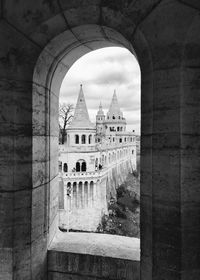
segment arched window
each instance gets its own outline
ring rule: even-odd
[[[87,180],[84,184],[84,206],[87,207],[88,207],[88,192],[89,194],[88,187],[88,183]]]
[[[92,135],[89,135],[88,139],[88,143],[91,144],[92,139]]]
[[[122,138],[121,139],[120,137],[119,142],[122,143]]]
[[[79,182],[78,189],[79,200],[78,198],[79,202],[78,208],[79,206],[79,208],[83,208],[84,203],[83,198],[83,183],[81,182]]]
[[[67,195],[70,196],[71,194],[71,183],[69,181],[67,184]]]
[[[119,129],[121,128],[117,127],[117,131],[121,130]]]
[[[85,172],[87,168],[86,163],[84,160],[81,165],[81,171]]]
[[[76,172],[80,172],[80,162],[76,162]]]
[[[75,135],[75,144],[79,144],[79,135]]]
[[[68,167],[67,163],[64,163],[63,170],[64,172],[68,172]]]
[[[76,208],[77,208],[78,205],[77,200],[77,184],[75,181],[73,184],[73,207]]]
[[[84,144],[86,143],[86,135],[82,135],[81,138],[81,143]]]
[[[115,119],[115,116],[111,117],[114,119]]]

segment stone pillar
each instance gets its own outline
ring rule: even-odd
[[[149,69],[142,64],[142,129],[141,152],[141,280],[158,280],[162,279],[169,280],[200,280],[200,244],[199,240],[200,232],[200,199],[199,176],[200,164],[199,145],[199,131],[200,125],[199,121],[200,103],[199,95],[200,55],[200,39],[199,35],[200,21],[199,16],[194,19],[198,12],[178,4],[174,6],[172,2],[164,5],[164,1],[145,21],[145,26],[141,27],[146,35],[148,30],[147,40],[151,47],[153,69]],[[165,21],[165,13],[171,16],[167,19],[168,25],[157,25],[156,21],[163,16]],[[186,52],[188,61],[186,66],[185,58]],[[193,27],[188,30],[191,23]],[[188,46],[184,46],[188,40]],[[153,31],[155,36],[151,37]]]

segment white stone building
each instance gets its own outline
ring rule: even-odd
[[[82,85],[81,85],[73,120],[67,129],[67,142],[59,147],[60,193],[59,199],[60,217],[60,227],[66,229],[93,231],[96,229],[101,220],[102,215],[108,211],[107,206],[107,202],[111,196],[115,195],[117,186],[125,180],[128,173],[136,169],[136,138],[134,132],[126,132],[126,121],[119,107],[115,91],[106,117],[100,104],[96,119],[96,124],[91,123],[88,112],[83,92]]]

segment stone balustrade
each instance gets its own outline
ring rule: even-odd
[[[83,178],[85,179],[89,177],[89,178],[93,178],[100,177],[106,174],[107,172],[107,170],[97,170],[99,171],[83,172],[64,172],[60,173],[60,176],[63,178],[68,177],[66,178],[72,179]]]

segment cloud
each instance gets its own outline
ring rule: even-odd
[[[117,86],[129,82],[129,80],[126,74],[127,73],[121,73],[121,71],[110,72],[110,71],[107,73],[103,73],[97,77],[96,78],[94,81],[95,84],[100,85],[108,84]]]

